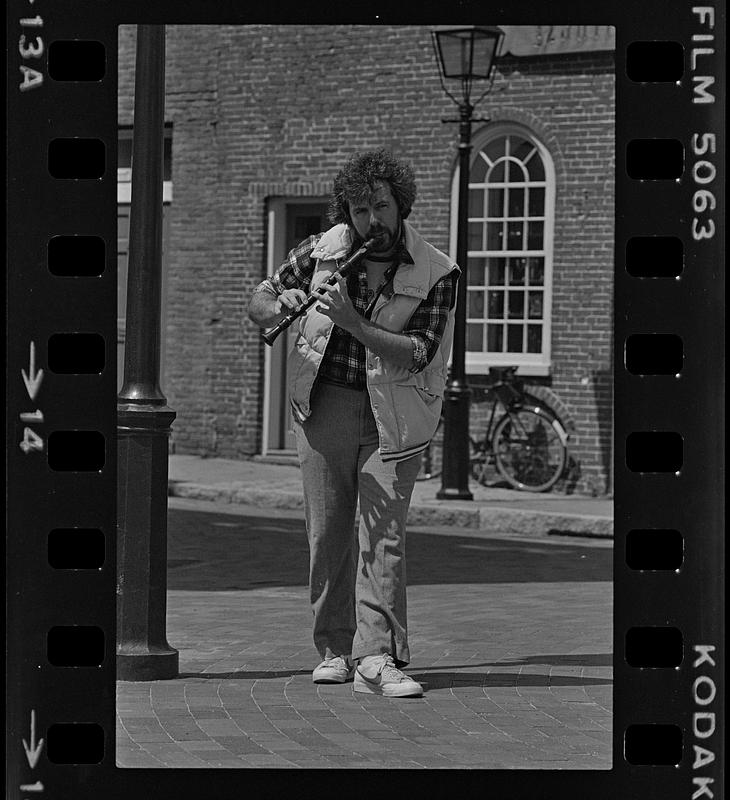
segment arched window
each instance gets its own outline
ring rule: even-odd
[[[527,129],[513,125],[493,126],[474,142],[469,184],[466,360],[469,373],[485,372],[489,366],[517,364],[522,374],[548,374],[550,365],[550,326],[552,275],[552,252],[555,193],[554,168],[548,151]]]

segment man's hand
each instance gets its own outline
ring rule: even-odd
[[[274,307],[275,314],[287,314],[291,311],[296,310],[307,300],[307,295],[302,289],[286,289],[277,298]]]
[[[335,324],[351,333],[359,327],[362,318],[355,309],[349,296],[345,278],[340,275],[336,275],[336,283],[320,286],[316,291],[320,298],[316,305],[316,309],[332,320]]]
[[[273,292],[262,290],[254,292],[249,303],[248,313],[251,320],[262,328],[268,328],[277,324],[292,311],[299,308],[307,299],[307,295],[302,289],[287,289],[277,296]]]
[[[410,336],[405,334],[389,331],[366,319],[356,311],[348,294],[345,279],[338,275],[334,284],[321,286],[316,291],[320,298],[315,305],[316,309],[332,320],[335,324],[349,332],[367,348],[377,355],[405,369],[412,369],[414,362],[414,346]]]

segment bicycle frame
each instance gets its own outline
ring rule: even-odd
[[[472,475],[481,483],[485,465],[495,465],[499,473],[516,488],[529,491],[543,491],[554,485],[564,468],[567,457],[567,444],[569,436],[557,413],[542,401],[525,390],[524,382],[516,377],[516,367],[490,369],[491,384],[472,387],[472,403],[490,402],[490,407],[483,435],[477,441],[470,435],[470,442],[472,447],[471,464]],[[535,416],[542,420],[541,424],[550,426],[559,439],[562,450],[557,456],[552,474],[548,473],[542,482],[533,483],[522,479],[522,472],[514,473],[515,465],[525,464],[533,476],[539,467],[541,455],[535,448],[541,446],[535,439],[536,429],[528,422],[526,427],[525,419],[534,420]],[[514,432],[507,435],[512,444],[526,461],[507,461],[512,466],[505,466],[501,447],[505,430]],[[433,469],[432,445],[428,446],[422,457],[421,481],[440,474],[440,465]],[[497,453],[495,441],[500,436],[500,449]],[[508,459],[517,457],[514,452]],[[442,438],[436,449],[442,446]]]
[[[488,421],[484,435],[479,442],[472,440],[474,445],[479,451],[488,455],[492,454],[492,438],[495,426],[503,414],[497,413],[498,407],[508,414],[517,428],[522,428],[520,421],[513,411],[526,405],[525,400],[529,397],[524,390],[521,381],[500,378],[493,384],[481,389],[484,402],[489,402],[491,406]],[[555,412],[542,402],[536,401],[535,406],[550,417],[552,426],[559,438],[563,446],[567,446],[569,434]],[[511,375],[513,372],[506,372],[505,375]]]
[[[480,442],[473,442],[479,451],[490,455],[492,451],[491,442],[495,424],[502,415],[497,413],[498,407],[508,414],[512,408],[519,404],[522,397],[522,392],[509,383],[499,379],[495,384],[484,388],[483,401],[491,404],[489,416],[484,435]]]

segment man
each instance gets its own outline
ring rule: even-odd
[[[320,299],[299,321],[299,332],[288,360],[290,397],[304,488],[306,524],[310,547],[310,596],[314,618],[314,642],[323,660],[312,673],[314,682],[343,683],[354,675],[354,690],[392,697],[422,696],[422,686],[399,669],[409,662],[406,611],[405,524],[420,457],[434,433],[439,419],[454,325],[455,284],[460,270],[447,257],[425,241],[407,221],[417,191],[412,169],[383,149],[353,156],[336,177],[328,216],[334,227],[299,244],[272,277],[255,288],[248,314],[261,327],[273,326],[315,291]],[[340,263],[371,237],[377,242],[347,277],[325,284]],[[360,520],[356,543],[353,524],[359,499]]]

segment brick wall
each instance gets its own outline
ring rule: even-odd
[[[173,185],[167,307],[167,362],[165,390],[178,415],[173,427],[176,451],[232,458],[246,458],[260,451],[263,353],[257,330],[246,317],[247,297],[265,273],[266,194],[316,195],[326,191],[339,167],[352,152],[383,145],[411,161],[417,174],[419,194],[410,220],[435,246],[448,251],[452,170],[456,162],[457,127],[439,122],[456,111],[441,90],[427,27],[296,26],[168,26],[167,35],[166,120],[173,123]],[[481,108],[494,120],[526,123],[552,152],[557,174],[552,350],[554,367],[548,383],[575,420],[574,448],[578,466],[577,491],[601,492],[606,490],[610,449],[612,349],[613,217],[613,54],[598,53],[527,59],[506,58],[499,66],[493,91]],[[132,122],[134,28],[120,29],[120,124]]]

